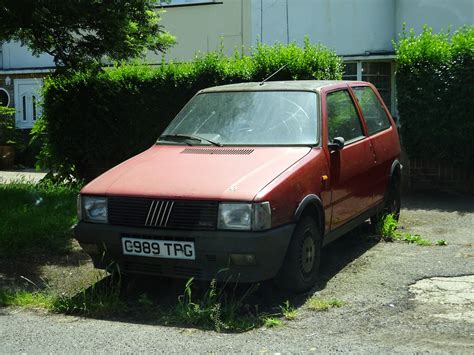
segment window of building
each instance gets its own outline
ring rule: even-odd
[[[372,83],[378,90],[390,112],[394,113],[392,102],[394,103],[394,100],[392,87],[393,83],[392,78],[392,62],[388,61],[354,61],[350,62],[346,62],[344,67],[343,78],[345,80],[360,80]]]
[[[327,104],[328,134],[328,141],[332,141],[336,137],[343,137],[346,142],[355,140],[364,136],[360,120],[356,109],[348,91],[346,90],[342,90],[330,93],[329,93],[326,100]]]
[[[345,63],[344,71],[343,76],[343,80],[358,80],[357,69],[357,63]]]
[[[9,106],[10,102],[10,98],[8,93],[5,88],[0,88],[0,106]]]

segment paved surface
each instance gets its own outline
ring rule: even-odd
[[[413,295],[415,300],[420,304],[425,304],[426,306],[435,308],[437,312],[432,312],[432,316],[443,318],[462,321],[463,322],[474,323],[474,275],[451,277],[435,277],[421,280],[409,287]]]
[[[37,172],[33,170],[24,170],[20,171],[0,171],[0,183],[8,183],[8,182],[21,180],[36,183],[40,181],[46,174],[45,172]]]
[[[411,353],[418,352],[453,353],[474,353],[474,324],[469,316],[473,306],[472,293],[472,276],[474,272],[474,199],[463,197],[434,195],[414,197],[405,202],[401,222],[409,232],[421,234],[425,238],[432,240],[444,239],[448,242],[447,246],[422,247],[401,242],[387,243],[360,237],[360,233],[349,234],[324,249],[321,286],[312,292],[322,298],[335,298],[346,302],[345,306],[325,312],[312,312],[304,306],[304,296],[299,303],[297,320],[285,322],[283,326],[269,329],[263,328],[240,334],[223,334],[192,328],[171,327],[159,322],[145,324],[138,319],[101,320],[48,314],[14,309],[0,309],[0,352],[147,352],[313,352]],[[168,289],[160,289],[158,293],[166,294]]]

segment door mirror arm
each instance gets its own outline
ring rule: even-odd
[[[334,151],[338,151],[342,149],[344,147],[345,141],[343,137],[335,137],[332,142],[328,143],[328,147],[331,152]]]

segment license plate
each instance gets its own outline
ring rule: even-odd
[[[132,238],[122,237],[123,254],[126,255],[142,256],[149,257],[175,259],[182,259],[195,260],[195,255],[194,242],[158,240]]]

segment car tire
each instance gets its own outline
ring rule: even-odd
[[[399,220],[400,211],[401,207],[401,187],[400,178],[396,177],[392,179],[388,190],[385,197],[383,210],[378,213],[370,218],[372,228],[373,232],[377,232],[378,225],[379,225],[387,214],[392,214],[395,220]]]
[[[300,293],[311,289],[315,284],[317,280],[321,255],[322,237],[317,224],[313,218],[309,216],[303,216],[297,224],[294,231],[282,266],[276,278],[276,283],[279,287],[293,292]]]

